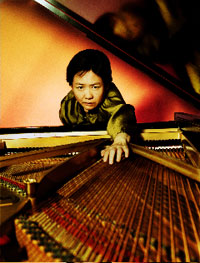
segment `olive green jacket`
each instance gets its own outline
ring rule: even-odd
[[[84,111],[82,106],[78,103],[72,91],[71,91],[65,96],[61,102],[61,107],[59,112],[59,116],[63,124],[68,126],[72,129],[82,128],[90,130],[92,128],[98,130],[107,129],[108,134],[114,139],[117,134],[121,132],[126,132],[131,136],[135,129],[136,125],[135,109],[132,105],[126,104],[122,96],[116,86],[112,82],[110,86],[105,92],[104,98],[100,105],[94,109],[87,112]]]

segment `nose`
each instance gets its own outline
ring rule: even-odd
[[[84,96],[85,94],[85,99],[92,99],[93,97],[93,96],[92,92],[90,88],[86,88],[85,91]]]

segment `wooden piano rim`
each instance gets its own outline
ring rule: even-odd
[[[8,134],[0,135],[0,139],[1,145],[5,144],[7,148],[38,147],[45,147],[61,145],[80,141],[84,141],[88,140],[106,138],[110,138],[106,131],[98,131],[94,132],[80,132],[50,133],[46,133],[42,135],[38,133],[32,133],[33,136],[31,138],[29,133],[13,134]],[[161,140],[176,139],[180,139],[181,135],[181,131],[177,128],[164,128],[162,129],[143,129],[141,133],[141,137],[145,140],[158,140],[158,135]]]
[[[168,167],[195,180],[200,181],[200,154],[187,138],[183,135],[181,130],[178,128],[166,128],[162,129],[146,129],[142,130],[141,136],[143,140],[158,140],[177,140],[177,139],[182,141],[183,147],[191,161],[192,165],[187,164],[179,160],[172,158],[168,158],[168,157],[154,151],[145,148],[138,145],[131,145],[131,148],[134,153],[141,155],[144,157],[159,163]],[[84,133],[79,132],[76,136],[73,136],[73,133],[68,133],[68,136],[61,136],[62,141],[65,145],[69,144],[69,141],[75,139],[72,144],[79,141],[87,141],[97,139],[103,139],[108,138],[111,136],[102,133],[102,135],[97,135],[93,136],[91,132],[89,132],[89,136]],[[28,138],[8,140],[3,141],[6,145],[7,148],[11,147],[10,142],[15,143],[11,146],[15,145],[15,147],[20,144],[20,147],[28,147],[22,144],[23,141],[27,143],[27,141],[30,148],[30,143],[35,142],[35,140],[40,139],[40,142],[46,139],[52,141],[53,138],[57,140],[61,138],[49,137],[47,139],[45,135],[44,138]],[[56,145],[60,145],[61,141],[60,142]],[[39,146],[42,147],[42,145]]]

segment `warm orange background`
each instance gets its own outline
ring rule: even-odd
[[[81,50],[88,48],[96,48],[102,50],[109,56],[113,71],[113,78],[115,83],[119,88],[127,103],[133,104],[136,109],[136,114],[138,122],[148,122],[173,120],[174,116],[174,112],[185,112],[193,114],[199,114],[199,110],[194,107],[154,81],[143,73],[125,63],[90,40],[86,38],[84,34],[80,32],[69,24],[58,18],[35,2],[24,0],[8,0],[0,2],[1,14],[1,102],[1,106],[0,127],[38,126],[61,125],[58,115],[59,108],[61,100],[70,89],[65,80],[65,72],[67,64],[74,54]]]

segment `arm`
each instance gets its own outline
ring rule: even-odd
[[[108,122],[107,129],[108,133],[110,134],[113,139],[113,141],[112,145],[106,147],[106,149],[102,150],[101,155],[103,157],[103,161],[105,162],[109,161],[109,164],[113,164],[115,159],[116,159],[117,163],[121,161],[123,154],[127,158],[129,155],[129,148],[128,143],[130,142],[131,138],[135,133],[136,127],[136,119],[135,114],[134,107],[128,104],[120,104],[122,105],[118,105],[118,107],[116,111],[114,111],[110,118]]]

